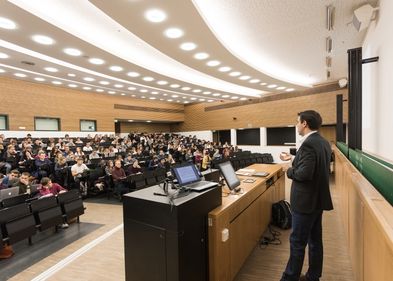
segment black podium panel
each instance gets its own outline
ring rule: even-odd
[[[126,281],[133,281],[208,281],[208,265],[207,214],[212,210],[220,205],[222,201],[221,194],[221,188],[217,187],[201,192],[191,192],[171,201],[168,197],[154,195],[155,192],[163,193],[160,187],[154,186],[124,195],[123,201]]]

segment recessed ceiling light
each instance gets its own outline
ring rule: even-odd
[[[278,86],[275,84],[271,84],[266,87],[270,88],[274,88]]]
[[[126,94],[125,93],[121,93],[121,96],[125,96]]]
[[[182,87],[181,89],[185,91],[187,91],[191,89],[190,87]]]
[[[148,120],[145,122],[150,123],[153,121]]]
[[[22,73],[15,73],[14,75],[18,77],[27,77],[27,75]]]
[[[187,43],[182,43],[180,46],[181,49],[186,51],[190,51],[195,49],[198,46],[194,43],[190,42],[185,42]]]
[[[231,99],[238,99],[240,98],[236,96],[232,96],[234,97],[231,97]]]
[[[194,56],[195,59],[202,60],[207,59],[209,56],[210,55],[204,52],[199,52],[201,53],[196,53]]]
[[[156,91],[152,91],[151,94],[156,95],[160,94]]]
[[[157,81],[157,84],[161,85],[165,85],[169,83],[168,82],[163,80],[159,80],[161,81]]]
[[[214,93],[211,95],[216,96],[220,96],[222,94],[218,93]]]
[[[81,89],[87,90],[91,90],[91,87],[88,87],[86,86]]]
[[[137,96],[133,94],[133,95],[130,96],[135,97]]]
[[[133,122],[135,120],[128,120],[128,122]]]
[[[109,67],[110,70],[115,72],[119,72],[123,70],[124,69],[120,66],[115,66],[117,65]]]
[[[190,102],[188,101],[184,101],[184,104],[188,104]]]
[[[174,39],[182,37],[184,34],[184,33],[181,29],[177,28],[169,28],[164,31],[164,35],[169,38]]]
[[[253,79],[249,80],[249,83],[253,83],[254,84],[260,82],[260,80],[258,79]]]
[[[46,71],[51,72],[58,72],[58,69],[57,69],[53,67],[48,67],[44,68]]]
[[[121,84],[115,84],[114,87],[118,88],[122,88],[125,86]]]
[[[244,76],[240,76],[239,79],[242,80],[247,80],[251,78],[251,77],[247,75],[242,75]]]
[[[2,17],[0,17],[0,28],[12,30],[12,29],[16,29],[16,24],[12,20]]]
[[[95,81],[95,79],[91,77],[86,77],[82,79],[89,82]]]
[[[227,72],[231,70],[231,67],[225,66],[221,67],[218,69],[220,72]]]
[[[71,77],[75,77],[76,75],[72,73],[68,73],[67,76]]]
[[[140,76],[140,74],[136,72],[128,72],[127,75],[131,77],[136,77]]]
[[[224,95],[221,97],[226,98],[230,97],[230,95]]]
[[[36,77],[36,78],[33,79],[40,82],[46,81],[45,80],[45,79],[40,77]]]
[[[64,52],[65,53],[72,56],[78,56],[82,55],[82,52],[80,50],[73,48],[67,48],[63,49]]]
[[[160,98],[160,101],[164,101],[164,99],[162,98]]]
[[[127,90],[136,90],[136,88],[131,86],[127,88],[129,89]]]
[[[76,88],[79,87],[75,84],[68,84],[69,87],[74,88]]]
[[[202,98],[200,99],[198,100],[200,101],[204,101],[206,100]]]
[[[169,94],[164,93],[163,96],[167,96]]]
[[[61,81],[54,80],[56,81],[52,81],[52,84],[59,85],[63,84],[62,83]]]
[[[195,89],[191,92],[198,93],[203,91],[199,89]]]
[[[176,100],[177,103],[180,103],[180,100]]]
[[[216,60],[212,60],[210,61],[209,61],[205,64],[208,66],[213,67],[217,66],[221,64],[221,62]]]
[[[0,52],[0,59],[5,59],[10,57],[6,54],[4,53],[3,53]]]
[[[105,63],[105,61],[99,58],[90,58],[88,61],[93,64],[97,65],[101,65]]]
[[[0,69],[0,73],[5,73],[5,70],[4,69]]]
[[[241,75],[241,72],[235,71],[234,72],[230,72],[229,75],[233,77],[235,77]]]
[[[286,88],[287,87],[281,86],[276,88],[278,89],[276,90],[282,90]]]
[[[174,101],[171,99],[166,100],[169,102],[170,102]]]
[[[33,35],[32,38],[34,41],[40,44],[46,45],[50,45],[54,44],[55,41],[51,38],[47,36],[43,35]]]
[[[140,89],[139,91],[143,93],[145,93],[149,91],[146,89]]]
[[[239,99],[243,101],[247,100],[247,98],[243,97]]]
[[[145,15],[145,18],[151,22],[155,23],[159,23],[164,21],[167,17],[166,13],[164,11],[157,9],[152,9],[147,11],[146,11],[144,15]]]
[[[266,82],[262,82],[262,83],[259,84],[263,86],[267,85],[267,83]]]
[[[155,100],[157,98],[153,97],[148,98],[151,100]]]
[[[117,92],[113,91],[108,91],[108,94],[115,94]]]
[[[289,88],[284,91],[290,92],[296,90],[293,88]]]
[[[183,96],[182,99],[186,99],[188,98]]]
[[[104,85],[108,85],[111,84],[107,81],[100,81],[99,84]]]
[[[97,92],[104,92],[104,90],[102,89],[96,89]]]
[[[210,95],[212,93],[209,91],[204,91],[203,94],[206,95]]]
[[[171,97],[176,98],[179,96],[177,95],[171,95]]]
[[[206,102],[210,102],[208,103],[215,101],[210,99]]]
[[[147,76],[142,78],[144,79],[142,80],[149,82],[154,81],[154,78],[152,77]]]
[[[195,97],[191,97],[190,100],[197,100],[197,98]]]
[[[173,88],[178,88],[181,86],[177,84],[171,84],[170,87]]]
[[[142,100],[143,99],[147,98],[145,96],[141,96]]]

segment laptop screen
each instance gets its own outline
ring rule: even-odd
[[[196,168],[193,164],[189,164],[183,166],[173,167],[172,169],[177,179],[180,186],[181,186],[195,182],[199,181],[200,177]]]

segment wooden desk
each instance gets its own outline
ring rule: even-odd
[[[252,177],[257,180],[253,183],[241,183],[241,193],[237,195],[231,195],[222,198],[222,205],[213,210],[209,214],[209,227],[208,231],[209,241],[209,271],[210,281],[232,281],[244,262],[258,242],[260,237],[267,227],[271,218],[271,204],[285,198],[285,185],[284,174],[280,165],[270,164],[254,164],[246,168],[254,169],[257,171],[266,171],[271,174],[266,178]],[[226,228],[229,232],[229,239],[223,242],[222,239],[222,233]],[[239,176],[240,179],[251,178],[247,177]]]

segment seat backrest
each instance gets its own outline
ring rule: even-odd
[[[2,202],[3,208],[6,208],[20,204],[26,203],[24,202],[29,198],[29,194],[20,194],[20,195],[13,197],[5,199]]]
[[[51,208],[57,206],[58,206],[57,200],[55,196],[51,196],[49,197],[41,198],[37,200],[32,201],[30,205],[31,207],[32,212],[34,213]]]
[[[78,190],[74,189],[72,190],[70,190],[70,191],[58,194],[57,197],[59,204],[64,204],[66,202],[78,199],[79,198],[81,198],[80,192]]]
[[[8,222],[25,216],[31,214],[29,205],[25,203],[6,208],[0,210],[0,224],[4,224]]]

